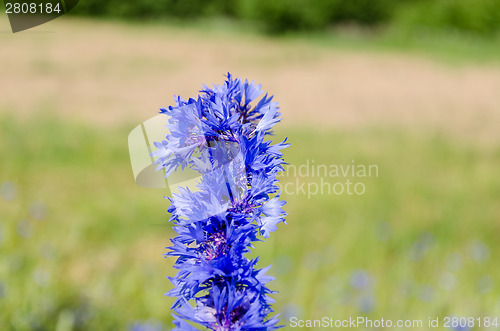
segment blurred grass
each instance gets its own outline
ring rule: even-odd
[[[496,202],[500,196],[500,177],[497,173],[500,157],[498,148],[485,148],[451,140],[437,133],[430,132],[410,133],[389,128],[380,128],[351,132],[322,132],[307,130],[297,130],[289,134],[292,145],[286,159],[292,164],[303,164],[306,159],[315,160],[315,164],[328,164],[347,165],[352,164],[379,165],[379,177],[351,179],[366,184],[365,195],[317,195],[308,200],[302,195],[288,195],[289,225],[281,229],[277,236],[273,260],[278,261],[288,255],[291,271],[282,276],[277,269],[281,302],[291,302],[300,307],[304,318],[319,318],[333,314],[339,318],[366,314],[373,318],[426,318],[430,316],[460,314],[478,316],[499,313],[500,298],[497,284],[492,285],[496,290],[483,295],[480,288],[484,279],[498,280],[499,276],[495,261],[498,254],[497,238],[499,231],[500,210]],[[357,290],[350,284],[356,279],[354,270],[362,270],[374,284]],[[304,183],[319,183],[318,177],[301,178]],[[472,252],[491,253],[487,261]],[[451,275],[456,280],[454,285],[447,284],[446,278]],[[327,178],[331,182],[344,182],[345,178]],[[452,265],[459,255],[460,266]],[[367,302],[373,302],[373,308],[366,308]],[[431,288],[430,298],[423,298]]]
[[[346,26],[322,32],[296,33],[283,36],[291,41],[298,40],[308,41],[312,44],[331,48],[348,49],[359,51],[384,52],[392,52],[405,53],[411,55],[423,55],[447,64],[496,64],[500,63],[500,38],[496,37],[489,38],[478,36],[473,36],[455,31],[434,31],[427,29],[405,29],[404,27],[392,26],[377,31],[346,25]]]
[[[127,323],[123,316],[138,319],[146,319],[150,316],[167,316],[169,302],[162,294],[168,290],[168,281],[163,277],[170,269],[162,261],[163,246],[167,244],[170,233],[166,224],[166,204],[161,192],[143,189],[135,185],[128,161],[127,139],[128,129],[122,130],[101,131],[48,119],[39,118],[20,123],[10,118],[2,118],[0,152],[3,160],[0,170],[2,181],[12,181],[17,189],[17,197],[12,201],[1,201],[3,239],[0,277],[5,293],[0,302],[2,314],[0,324],[13,330],[52,329],[64,312],[69,311],[81,329],[118,329]],[[42,220],[33,219],[28,212],[33,201],[41,201],[46,207],[46,217]],[[37,276],[40,272],[47,280],[37,285]],[[29,221],[25,226],[19,225],[24,218]],[[27,239],[18,235],[27,231]],[[152,283],[151,291],[146,290]]]
[[[317,164],[377,164],[379,177],[350,179],[366,184],[365,195],[315,195],[309,199],[302,194],[285,194],[288,225],[281,225],[266,243],[257,243],[254,255],[261,255],[260,267],[273,264],[271,272],[277,279],[269,285],[279,292],[275,309],[286,318],[293,315],[305,318],[364,316],[375,318],[422,318],[454,315],[491,316],[500,314],[500,271],[496,262],[500,252],[497,242],[500,216],[498,201],[500,197],[500,146],[483,146],[451,139],[436,132],[408,132],[393,128],[367,128],[348,131],[330,131],[307,128],[278,128],[278,139],[288,136],[292,146],[286,153],[287,162],[297,166],[312,160]],[[161,255],[172,233],[167,222],[166,203],[161,190],[143,189],[134,184],[128,156],[127,135],[133,126],[120,128],[94,128],[49,117],[23,120],[5,116],[0,119],[0,181],[2,197],[0,201],[0,323],[6,330],[74,330],[123,329],[136,321],[157,320],[170,329],[170,299],[162,295],[171,287],[164,275],[173,275],[172,260],[163,260]],[[305,183],[319,182],[317,176],[297,179]],[[281,179],[283,184],[296,182],[292,175]],[[328,182],[345,181],[345,178],[327,178]]]

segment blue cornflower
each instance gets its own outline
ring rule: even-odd
[[[166,178],[178,169],[190,168],[201,174],[196,189],[182,188],[169,199],[171,204],[168,210],[178,236],[171,239],[172,245],[165,255],[178,257],[174,267],[180,271],[169,279],[175,287],[166,294],[177,298],[173,306],[176,330],[195,330],[193,323],[212,330],[273,330],[279,328],[277,317],[269,317],[273,300],[267,295],[274,293],[265,286],[273,278],[265,274],[269,268],[260,269],[256,267],[259,258],[251,260],[246,257],[252,247],[252,243],[259,240],[259,235],[267,238],[285,218],[286,214],[282,208],[286,201],[280,200],[276,176],[283,168],[284,160],[280,150],[288,146],[285,141],[275,144],[265,138],[272,134],[271,128],[280,121],[279,105],[267,94],[257,101],[262,94],[261,87],[253,82],[244,81],[229,74],[224,84],[211,87],[204,86],[197,99],[176,97],[175,106],[161,109],[161,113],[169,116],[167,125],[168,133],[163,141],[155,143],[157,150],[151,154],[156,158],[157,169],[164,169]]]

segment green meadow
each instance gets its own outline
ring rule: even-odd
[[[166,277],[175,275],[174,260],[163,256],[174,234],[169,220],[167,190],[143,188],[135,183],[127,145],[129,132],[143,121],[156,115],[157,107],[173,104],[173,96],[194,97],[201,84],[221,83],[226,72],[258,82],[280,103],[284,119],[276,128],[276,142],[287,138],[291,146],[284,151],[287,171],[279,177],[288,218],[269,239],[257,242],[250,258],[260,257],[259,267],[272,265],[274,308],[286,330],[292,329],[293,321],[372,319],[422,321],[422,331],[430,320],[439,319],[441,330],[447,317],[473,318],[475,326],[469,330],[500,330],[500,205],[500,110],[500,55],[499,31],[490,6],[498,6],[494,0],[478,1],[474,11],[467,1],[415,1],[393,8],[390,1],[384,3],[399,14],[386,24],[369,27],[342,20],[336,25],[317,26],[308,20],[322,17],[291,7],[287,1],[277,1],[263,19],[272,24],[280,16],[285,29],[278,34],[261,34],[267,29],[249,21],[198,13],[197,20],[184,20],[181,9],[199,8],[197,1],[137,2],[88,1],[79,3],[81,16],[62,18],[23,33],[11,35],[6,15],[0,13],[1,74],[0,103],[0,331],[36,331],[106,330],[155,331],[172,329],[171,298],[163,295],[173,287]],[[175,3],[180,16],[172,20],[160,10]],[[314,25],[296,29],[296,16]],[[373,5],[368,1],[356,1],[362,13]],[[154,13],[144,22],[137,7]],[[241,0],[230,4],[263,3],[259,0]],[[359,330],[384,329],[360,326]],[[344,2],[334,0],[325,2],[339,5]]]
[[[287,201],[287,224],[281,224],[268,241],[256,243],[252,256],[261,256],[260,266],[274,265],[269,273],[277,278],[269,286],[276,291],[274,309],[283,316],[282,323],[289,326],[289,318],[320,319],[326,316],[338,319],[360,316],[375,319],[422,319],[451,316],[500,317],[499,254],[500,145],[476,143],[430,130],[411,131],[392,126],[376,126],[342,130],[286,125],[277,127],[275,140],[288,137],[291,146],[284,154],[289,167],[307,164],[347,166],[353,164],[378,166],[377,176],[281,176],[282,185],[290,184],[283,196]],[[124,330],[139,322],[169,329],[171,325],[170,306],[173,300],[162,295],[172,287],[165,276],[174,274],[173,260],[162,256],[173,234],[166,210],[168,206],[163,190],[142,188],[135,184],[128,154],[127,135],[136,124],[113,127],[98,127],[59,118],[37,116],[27,119],[4,115],[0,119],[0,302],[1,330]],[[313,190],[321,180],[330,183],[362,183],[364,194],[321,194],[295,189],[298,182]]]

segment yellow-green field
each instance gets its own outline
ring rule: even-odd
[[[338,319],[361,316],[377,319],[423,319],[449,316],[500,317],[500,271],[498,267],[500,226],[500,130],[500,67],[494,63],[478,64],[472,61],[452,65],[418,55],[337,49],[300,40],[278,40],[229,32],[213,32],[158,26],[138,26],[87,21],[64,21],[47,24],[50,33],[2,34],[0,112],[0,330],[123,330],[142,322],[167,330],[171,328],[170,306],[173,300],[162,295],[172,287],[165,276],[174,274],[173,260],[161,257],[173,234],[166,210],[168,205],[162,190],[140,188],[134,183],[126,138],[133,127],[156,114],[157,107],[171,105],[174,93],[191,97],[203,83],[219,83],[227,71],[258,81],[282,104],[284,119],[275,139],[287,137],[292,145],[284,154],[290,165],[281,185],[290,184],[284,195],[288,219],[266,242],[257,243],[254,255],[261,256],[260,267],[273,264],[270,274],[277,278],[269,286],[277,291],[275,310],[283,315],[283,324],[290,330],[288,318],[319,319],[326,316]],[[310,164],[327,166],[376,165],[378,172],[370,177],[294,175],[291,169]],[[364,194],[312,194],[323,178],[326,183],[362,183]],[[295,190],[299,184],[310,191]]]

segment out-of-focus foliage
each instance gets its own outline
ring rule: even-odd
[[[466,0],[441,0],[437,1],[416,1],[403,8],[396,19],[398,25],[405,26],[411,28],[423,28],[431,30],[444,30],[444,29],[472,34],[483,35],[492,35],[500,32],[500,1],[496,0],[478,0],[474,1]]]
[[[127,0],[123,1],[113,0],[107,1],[87,0],[80,2],[75,12],[81,15],[118,17],[128,19],[167,19],[171,18],[190,19],[219,16],[228,17],[254,22],[263,27],[269,32],[278,33],[296,30],[317,30],[340,24],[351,23],[369,26],[379,26],[392,25],[398,28],[413,29],[449,30],[481,35],[491,35],[500,31],[500,0],[397,0],[352,0],[348,1],[336,0],[216,0],[209,1],[195,0],[173,0],[157,1],[151,0],[135,1]]]
[[[355,0],[351,1],[331,0],[326,0],[322,1],[316,0],[279,0],[273,1],[259,0],[255,0],[255,14],[254,19],[262,22],[270,32],[281,32],[289,30],[301,30],[322,29],[334,24],[346,22],[352,22],[364,25],[373,25],[380,24],[388,20],[391,15],[391,4],[392,0],[384,0],[375,2],[367,0]]]
[[[153,0],[133,1],[129,0],[125,1],[114,0],[106,1],[89,0],[85,1],[81,1],[75,11],[78,14],[93,16],[105,16],[125,18],[148,19],[155,19],[165,17],[172,17],[192,19],[199,18],[204,16],[223,15],[235,15],[235,10],[238,1],[233,2],[224,0],[207,1],[197,0],[173,0],[157,1]]]

